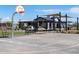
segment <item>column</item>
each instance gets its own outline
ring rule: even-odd
[[[55,20],[55,16],[53,19],[53,30],[57,29],[56,28],[55,23],[56,25]]]
[[[37,26],[37,30],[40,30],[38,29],[39,27],[39,22],[38,20]]]
[[[51,21],[51,29],[53,29],[53,23]]]
[[[47,26],[48,31],[50,29],[50,25],[48,21]]]

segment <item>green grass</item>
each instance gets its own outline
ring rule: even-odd
[[[0,29],[0,36],[2,36],[2,31]]]
[[[21,36],[31,34],[29,33],[24,34],[26,33],[24,32],[17,31],[19,32],[15,31],[14,32],[14,36]],[[1,29],[0,31],[0,37],[3,36]],[[9,34],[10,37],[12,32],[10,30],[9,32],[6,33]]]

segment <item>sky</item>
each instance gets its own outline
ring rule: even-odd
[[[36,18],[36,15],[42,16],[43,15],[52,14],[61,12],[62,15],[69,14],[67,15],[72,17],[72,19],[69,19],[75,21],[77,16],[78,18],[79,16],[79,5],[23,5],[25,11],[23,15],[20,14],[16,14],[14,18],[14,20],[15,22],[19,20],[20,18],[22,22],[22,20],[24,20],[28,21],[32,20]],[[12,15],[15,11],[16,13],[16,6],[18,5],[0,5],[0,19],[1,17],[2,21],[6,21],[11,20]]]

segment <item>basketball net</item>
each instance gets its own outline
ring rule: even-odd
[[[20,13],[19,13],[22,17],[24,14],[24,12]]]

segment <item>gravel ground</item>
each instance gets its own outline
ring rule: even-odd
[[[0,38],[0,53],[2,54],[6,53],[4,54],[13,54],[17,53],[18,55],[18,53],[27,54],[78,54],[79,52],[79,34],[67,34],[59,33],[48,32],[44,33],[40,33],[32,34],[24,36],[16,37],[12,39],[10,38]]]

